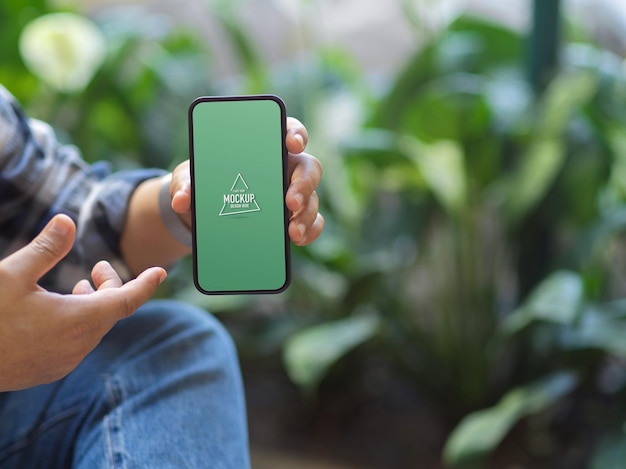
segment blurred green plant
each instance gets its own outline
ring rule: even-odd
[[[347,99],[327,98],[369,116],[346,137],[319,126],[311,129],[323,148],[342,162],[331,163],[332,183],[322,195],[329,227],[326,239],[308,249],[310,265],[302,268],[300,279],[311,290],[304,311],[319,311],[316,325],[296,332],[285,343],[285,364],[292,379],[305,390],[313,389],[361,344],[371,344],[360,358],[366,362],[370,353],[386,355],[421,392],[426,392],[452,423],[458,422],[442,452],[445,463],[455,467],[484,467],[514,428],[522,429],[516,443],[537,460],[548,457],[565,467],[580,460],[606,461],[626,448],[623,430],[626,407],[618,401],[625,396],[624,327],[621,281],[623,264],[624,144],[626,136],[626,87],[620,59],[588,43],[567,44],[561,68],[542,94],[535,94],[523,71],[524,37],[511,29],[470,18],[461,18],[423,45],[385,92],[366,101],[346,88],[357,104],[346,104]],[[353,335],[344,334],[349,320],[356,323]],[[362,328],[362,310],[368,311],[368,326]],[[340,185],[350,193],[336,195]]]

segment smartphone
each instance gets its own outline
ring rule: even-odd
[[[207,294],[279,293],[288,287],[290,280],[290,246],[287,229],[289,217],[285,202],[285,195],[288,185],[285,103],[278,97],[273,95],[199,97],[191,104],[189,110],[190,163],[192,191],[193,268],[195,285],[200,292]]]

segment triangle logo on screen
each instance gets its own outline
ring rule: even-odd
[[[261,209],[257,203],[255,194],[249,191],[249,187],[240,173],[238,173],[232,185],[229,193],[223,195],[223,206],[218,216],[224,216],[261,211]]]

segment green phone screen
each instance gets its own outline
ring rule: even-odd
[[[194,277],[197,288],[207,294],[280,292],[289,284],[289,243],[286,229],[288,220],[284,199],[287,183],[285,135],[285,106],[278,97],[265,96],[209,97],[199,98],[192,103],[189,113],[194,245]]]

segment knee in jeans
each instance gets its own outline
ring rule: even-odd
[[[161,321],[165,322],[171,334],[179,336],[179,340],[192,342],[200,341],[203,347],[211,347],[219,349],[222,353],[226,352],[230,355],[236,354],[233,340],[230,334],[221,322],[205,310],[187,303],[174,300],[158,300],[149,303],[152,316],[157,315]]]

